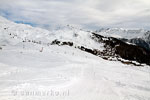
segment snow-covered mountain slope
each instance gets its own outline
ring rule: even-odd
[[[143,47],[149,50],[150,50],[150,31],[142,29],[131,29],[115,28],[109,28],[105,29],[103,28],[101,29],[96,31],[96,33],[102,35],[112,37],[118,38],[126,42],[138,45],[139,46]]]
[[[27,39],[30,40],[34,40],[38,41],[42,40],[44,41],[48,41],[49,38],[46,37],[49,35],[49,31],[42,29],[38,28],[34,28],[28,25],[21,24],[17,24],[7,20],[1,17],[0,18],[0,30],[1,40],[0,38],[1,43],[6,42],[10,44],[14,45],[21,42],[22,41],[26,41]],[[15,38],[17,39],[12,39]]]
[[[150,100],[150,73],[150,67],[144,64],[143,67],[136,67],[138,66],[124,64],[118,61],[109,61],[79,49],[75,48],[75,46],[82,46],[82,49],[89,48],[86,50],[92,50],[96,49],[101,50],[105,50],[104,46],[108,46],[98,40],[109,42],[117,42],[110,40],[113,38],[106,38],[104,37],[98,38],[99,36],[93,34],[79,29],[73,28],[69,26],[53,31],[49,31],[42,29],[38,28],[34,28],[30,26],[21,24],[17,24],[9,21],[4,18],[0,17],[0,47],[3,49],[0,49],[0,99],[3,100],[134,100]],[[61,43],[57,45],[50,45],[48,44],[57,39],[60,41],[65,41],[74,42],[73,47],[67,45],[59,46]],[[111,41],[105,41],[108,39]]]
[[[150,43],[150,31],[148,31],[143,35],[142,39],[145,40],[145,41]]]
[[[131,29],[117,28],[106,28],[108,29],[103,28],[101,29],[96,31],[96,33],[100,34],[101,35],[114,37],[119,38],[127,38],[125,39],[139,38],[143,37],[144,33],[148,32],[146,31],[148,30],[140,29]]]
[[[0,18],[0,33],[1,37],[0,39],[0,43],[4,43],[5,42],[10,44],[14,44],[14,45],[23,41],[24,42],[34,42],[32,41],[39,43],[46,44],[50,43],[54,40],[57,39],[63,41],[70,41],[74,42],[74,44],[82,45],[89,48],[98,48],[103,47],[103,44],[100,44],[95,42],[90,38],[91,34],[89,32],[83,31],[79,29],[73,28],[70,26],[66,26],[62,28],[55,30],[48,31],[43,29],[38,28],[34,28],[28,25],[21,24],[17,24],[9,21],[1,17]],[[15,38],[17,39],[12,39]]]

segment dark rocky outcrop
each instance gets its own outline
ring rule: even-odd
[[[62,42],[56,39],[57,40],[52,41],[51,45],[61,45],[59,46],[64,45],[73,46],[73,42]]]
[[[102,52],[96,49],[90,49],[83,46],[79,47],[81,46],[78,46],[79,49],[86,52],[96,55],[100,55],[101,53]]]
[[[109,38],[103,40],[104,36],[103,38],[100,34],[100,36],[93,34],[94,37],[97,38],[96,40],[98,39],[105,44],[106,51],[109,53],[110,51],[111,55],[108,56],[110,56],[117,55],[124,59],[129,60],[131,60],[136,61],[140,63],[144,63],[150,65],[150,51],[146,49],[139,46],[128,44],[116,38],[111,37],[107,37]]]
[[[149,52],[145,49],[138,46],[125,44],[120,44],[122,45],[119,45],[115,47],[116,51],[115,50],[116,54],[117,54],[121,57],[128,60],[132,60],[136,61],[140,63],[145,63],[149,65],[150,65],[150,56]]]
[[[149,50],[150,50],[150,42],[143,40],[145,39],[139,38],[134,38],[132,39],[119,39],[122,40],[124,42],[128,42],[132,44],[134,44],[141,47],[146,49]]]
[[[73,46],[73,42],[62,42],[61,45],[66,45]]]
[[[56,40],[52,41],[51,45],[56,45],[54,44],[60,45],[60,40],[59,42],[56,38]]]

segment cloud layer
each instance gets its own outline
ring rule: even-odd
[[[30,23],[37,26],[47,28],[54,27],[57,25],[64,25],[71,24],[73,25],[91,29],[95,28],[106,27],[114,27],[135,28],[150,28],[150,0],[0,0],[0,15],[4,16],[13,21],[21,22]]]

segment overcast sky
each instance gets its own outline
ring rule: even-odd
[[[97,29],[103,27],[112,27],[133,28],[143,28],[150,29],[150,0],[0,0],[0,15],[5,17],[9,19],[10,20],[17,22],[22,22],[33,25],[34,26],[44,27],[45,28],[54,27],[58,25],[65,25],[70,24],[72,25],[90,29]]]

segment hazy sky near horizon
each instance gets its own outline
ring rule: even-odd
[[[35,26],[47,28],[51,28],[56,26],[59,25],[65,25],[69,24],[83,28],[93,29],[97,29],[103,27],[107,27],[138,28],[144,28],[149,29],[150,27],[150,0],[0,0],[0,15],[5,17],[9,19],[10,20],[17,22],[21,22]]]

